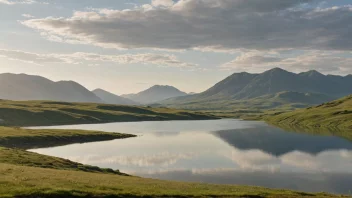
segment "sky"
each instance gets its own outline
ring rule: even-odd
[[[352,73],[352,0],[292,0],[288,1],[278,0],[0,0],[0,73],[23,73],[43,76],[55,81],[64,80],[73,80],[90,89],[100,88],[119,94],[135,93],[157,84],[174,86],[185,92],[201,92],[233,73],[242,72],[259,73],[275,67],[279,67],[295,73],[311,70],[316,70],[324,74],[347,75]]]

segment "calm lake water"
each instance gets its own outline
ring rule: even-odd
[[[77,129],[99,130],[103,131],[135,134],[139,137],[126,139],[92,143],[78,144],[49,148],[30,150],[39,153],[68,159],[78,162],[106,168],[118,169],[123,172],[138,176],[168,180],[188,181],[225,184],[253,185],[274,188],[283,188],[311,192],[324,192],[348,194],[352,191],[352,142],[338,137],[318,136],[287,132],[283,130],[269,126],[261,122],[256,122],[225,119],[226,120],[202,121],[184,121],[140,122],[119,123],[46,127],[36,127],[40,128]]]

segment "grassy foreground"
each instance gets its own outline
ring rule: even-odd
[[[239,197],[262,198],[266,197],[277,198],[288,197],[286,198],[305,197],[328,198],[340,196],[322,194],[316,194],[302,193],[284,190],[273,190],[259,187],[220,185],[164,181],[134,177],[130,177],[107,174],[88,173],[76,171],[71,171],[47,169],[20,166],[4,164],[0,164],[0,196],[4,198],[9,197],[33,198],[36,197],[57,197],[74,198],[78,197],[95,198],[146,197]]]
[[[108,105],[104,104],[84,103],[52,102],[54,101],[16,101],[0,100],[0,125],[7,126],[39,126],[73,124],[105,123],[110,122],[146,121],[163,120],[192,120],[215,119],[216,117],[206,114],[189,111],[164,108],[155,108],[132,106]]]

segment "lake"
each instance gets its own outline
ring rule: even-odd
[[[352,193],[352,142],[339,137],[325,136],[317,136],[299,133],[287,132],[260,122],[224,119],[209,121],[164,121],[119,123],[42,127],[35,128],[76,129],[95,130],[135,134],[139,137],[118,140],[70,145],[50,148],[36,149],[30,150],[37,153],[69,159],[73,161],[105,168],[118,169],[122,172],[143,177],[167,180],[201,182],[223,184],[233,184],[263,186],[273,188],[282,188],[310,192],[326,192],[344,194]]]

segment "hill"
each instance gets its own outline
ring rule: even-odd
[[[352,95],[350,95],[341,99],[319,105],[319,106],[312,107],[305,109],[298,110],[291,112],[268,116],[265,117],[265,120],[273,124],[281,126],[287,126],[303,128],[313,128],[318,129],[325,128],[338,129],[343,130],[352,129]]]
[[[94,94],[81,85],[75,82],[71,81],[64,81],[54,82],[50,80],[40,76],[36,76],[23,74],[14,74],[7,73],[3,74],[0,74],[0,99],[13,100],[23,101],[26,100],[52,100],[56,101],[77,102],[92,102],[99,103],[103,101]]]
[[[121,96],[143,104],[149,104],[161,101],[170,98],[176,97],[183,96],[187,95],[187,93],[183,92],[172,86],[154,85],[156,86],[151,87],[146,90],[143,91],[136,94],[131,94],[123,95]]]
[[[258,108],[256,109],[276,108],[285,105],[294,107],[297,104],[302,107],[313,104],[317,104],[348,95],[352,93],[352,76],[344,76],[324,75],[314,70],[297,74],[279,68],[275,68],[259,74],[252,74],[244,72],[240,73],[235,73],[215,85],[202,93],[188,96],[173,98],[159,102],[162,105],[180,108],[188,108],[202,110],[206,110],[213,106],[219,109],[228,109],[229,107],[239,109],[243,107],[247,109]],[[266,105],[268,102],[268,96],[273,105]],[[285,92],[287,94],[278,96],[277,94]],[[253,100],[255,104],[253,107]]]
[[[7,126],[38,126],[53,125],[76,124],[102,123],[115,122],[141,121],[166,120],[192,120],[215,119],[217,118],[206,114],[188,111],[163,108],[154,108],[131,106],[114,105],[90,103],[73,103],[65,102],[43,101],[14,101],[0,100],[0,125]]]
[[[101,99],[102,99],[104,103],[108,104],[125,105],[138,105],[138,103],[126,98],[124,98],[109,92],[102,89],[96,89],[92,91],[92,92]]]
[[[336,98],[326,95],[317,93],[304,93],[289,91],[285,91],[274,94],[269,94],[265,95],[255,98],[236,100],[237,99],[222,99],[191,101],[182,103],[178,102],[178,98],[173,98],[162,102],[167,102],[167,106],[173,108],[181,108],[193,110],[208,110],[215,111],[219,110],[226,111],[230,110],[235,111],[254,111],[252,110],[263,111],[272,109],[289,110],[293,110],[299,108],[303,108],[311,106],[320,104],[324,102],[332,100]],[[152,105],[155,106],[163,106],[164,103]]]

